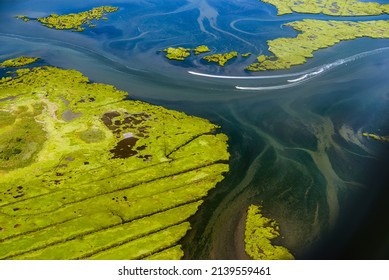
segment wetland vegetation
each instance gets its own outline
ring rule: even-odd
[[[123,100],[128,94],[109,85],[92,83],[79,72],[51,67],[37,67],[16,70],[12,77],[3,77],[0,81],[0,247],[0,259],[7,259],[179,259],[184,255],[178,243],[190,228],[188,218],[193,215],[210,189],[223,179],[223,175],[228,169],[227,136],[217,132],[218,127],[206,120],[138,101]]]

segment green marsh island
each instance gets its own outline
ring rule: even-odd
[[[193,49],[181,47],[174,48],[170,47],[163,50],[166,54],[165,56],[170,60],[179,60],[183,61],[184,60],[191,55],[191,51],[196,55],[201,55],[199,54],[207,53],[211,51],[208,46],[202,45]],[[220,66],[224,66],[227,62],[234,58],[238,56],[238,54],[236,51],[232,51],[232,52],[220,54],[214,54],[203,56],[201,59],[208,62],[216,63]],[[251,53],[242,54],[242,57],[247,57],[251,55]]]
[[[373,139],[374,140],[382,142],[389,142],[389,135],[385,136],[377,135],[378,134],[364,132],[363,134],[362,132],[362,136]]]
[[[184,60],[191,55],[190,52],[191,49],[190,48],[178,47],[176,48],[170,47],[165,49],[162,51],[166,53],[166,57],[171,60],[179,60],[183,61]]]
[[[295,13],[322,14],[333,16],[369,16],[385,14],[389,14],[389,4],[381,4],[373,2],[367,2],[355,0],[301,0],[297,1],[293,0],[260,0],[263,2],[268,3],[274,5],[277,9],[279,15],[289,14],[295,12]]]
[[[335,20],[323,20],[305,19],[287,23],[283,26],[290,26],[299,33],[296,37],[283,37],[270,40],[267,41],[268,50],[272,55],[259,55],[256,60],[246,67],[245,70],[250,71],[260,71],[289,69],[290,67],[306,63],[308,58],[312,58],[315,51],[333,46],[343,41],[354,40],[360,38],[389,39],[389,20],[357,21],[343,21],[336,20],[336,16],[372,16],[384,14],[389,14],[389,4],[381,4],[373,2],[362,2],[355,0],[325,1],[321,0],[284,1],[280,0],[261,0],[262,2],[271,4],[277,8],[279,16],[292,13],[323,14],[333,16]],[[224,66],[226,62],[232,58],[237,56],[238,51],[234,51],[224,54],[213,54],[205,56],[201,59],[211,62],[216,62],[220,66]],[[167,58],[172,59],[183,60],[179,49],[175,58],[168,53]],[[244,53],[241,57],[247,57],[252,53]],[[185,57],[190,55],[188,48]]]
[[[170,60],[179,60],[183,61],[184,60],[191,55],[191,51],[192,52],[196,55],[198,55],[204,53],[210,52],[210,49],[205,45],[201,45],[191,49],[192,48],[176,47],[169,47],[163,50],[166,54],[165,56]]]
[[[33,57],[29,57],[24,56],[16,58],[7,60],[0,63],[0,67],[19,67],[24,66],[35,63],[35,62],[39,60],[39,58]]]
[[[295,258],[286,247],[272,244],[277,238],[280,238],[280,230],[278,224],[274,219],[268,218],[262,215],[262,206],[258,205],[250,205],[248,208],[245,229],[245,251],[250,257],[256,260],[291,260]]]
[[[92,83],[79,72],[50,67],[16,69],[13,75],[0,79],[0,259],[179,259],[184,255],[179,242],[190,228],[188,218],[195,213],[210,189],[223,179],[223,174],[229,170],[226,135],[218,132],[219,127],[206,120],[138,101],[125,100],[127,93],[105,84]]]
[[[197,55],[198,55],[202,53],[206,53],[211,51],[208,46],[204,45],[200,45],[202,46],[199,46],[193,49],[193,50],[196,56]]]
[[[278,38],[267,42],[269,48],[267,49],[274,54],[270,56],[262,55],[257,58],[257,62],[253,63],[247,67],[247,70],[252,71],[274,70],[281,69],[287,69],[295,65],[304,64],[308,58],[312,58],[315,51],[332,46],[342,41],[351,40],[363,37],[376,39],[383,38],[389,38],[389,21],[384,20],[370,21],[340,21],[330,20],[330,21],[306,19],[285,24],[300,32],[297,37],[289,38]]]
[[[273,55],[264,55],[258,56],[257,61],[249,65],[246,70],[253,71],[276,70],[287,69],[295,65],[305,64],[307,58],[312,58],[315,51],[330,47],[342,41],[351,40],[363,37],[378,39],[379,38],[389,38],[389,21],[385,20],[363,21],[313,20],[306,19],[285,24],[299,32],[298,37],[288,38],[279,38],[267,41],[268,49]],[[308,13],[317,14],[322,13],[328,15],[335,16],[371,16],[389,13],[389,4],[382,4],[371,2],[362,2],[355,0],[325,1],[321,0],[307,1],[309,0],[295,1],[289,0],[285,1],[277,0],[262,0],[260,1],[274,5],[278,11],[278,15],[282,15],[292,13]]]
[[[84,31],[86,27],[92,28],[96,26],[92,21],[104,19],[105,21],[107,18],[107,14],[115,12],[119,9],[117,7],[109,6],[100,6],[84,12],[66,14],[62,15],[52,14],[46,17],[42,17],[34,19],[30,18],[25,15],[19,15],[15,17],[27,22],[31,20],[35,20],[39,22],[43,25],[49,28],[61,30],[70,30],[79,32]]]
[[[236,52],[228,52],[230,53],[219,54],[215,54],[203,57],[203,60],[210,62],[218,63],[220,66],[224,66],[228,61],[238,56],[238,53]]]

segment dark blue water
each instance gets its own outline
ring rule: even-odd
[[[296,36],[295,31],[282,24],[304,18],[327,19],[325,15],[289,15],[277,18],[275,8],[256,0],[236,1],[197,0],[185,1],[79,1],[52,1],[20,0],[16,1],[0,1],[0,60],[22,55],[39,56],[44,60],[40,63],[81,71],[93,81],[108,83],[129,92],[129,98],[142,100],[206,118],[222,126],[221,130],[228,135],[231,158],[231,170],[224,181],[212,191],[199,211],[191,220],[193,228],[182,242],[188,259],[229,259],[246,258],[242,248],[242,231],[244,213],[250,203],[263,203],[265,214],[279,221],[284,239],[279,243],[288,247],[299,258],[389,258],[389,227],[386,217],[389,211],[386,201],[389,196],[386,188],[389,145],[364,138],[361,133],[365,131],[389,136],[389,40],[360,39],[341,43],[333,47],[319,51],[307,63],[288,70],[263,73],[248,73],[243,70],[259,53],[267,53],[266,41],[279,37]],[[119,12],[108,15],[109,21],[99,21],[96,28],[81,33],[48,29],[35,22],[25,23],[12,17],[20,14],[35,17],[86,10],[103,4],[119,6]],[[253,56],[246,59],[237,58],[223,68],[205,63],[194,56],[184,63],[167,60],[159,51],[170,46],[194,47],[205,43],[215,52],[252,52]],[[214,75],[239,76],[229,79],[191,75],[188,71]],[[239,90],[235,86],[256,88],[256,90]],[[388,15],[363,19],[389,19]],[[293,82],[305,75],[309,78]]]

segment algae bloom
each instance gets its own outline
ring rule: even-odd
[[[218,127],[206,120],[138,101],[123,100],[128,94],[106,84],[91,83],[80,72],[50,67],[17,69],[13,78],[9,77],[0,79],[0,259],[180,259],[184,254],[178,242],[190,228],[188,218],[193,215],[210,189],[223,179],[223,174],[229,170],[228,163],[227,136],[217,132]]]

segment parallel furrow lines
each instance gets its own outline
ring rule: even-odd
[[[154,169],[159,166],[165,166],[171,164],[178,161],[180,159],[170,159],[170,162],[164,162],[151,165],[133,170],[124,171],[119,174],[116,174],[94,180],[93,177],[90,181],[83,183],[77,185],[77,190],[83,187],[87,187],[94,183],[98,183],[107,180],[116,178],[118,176],[122,176],[130,174],[136,177],[136,172],[143,171],[150,169]],[[207,164],[201,165],[196,166],[196,167],[163,176],[141,181],[141,179],[139,183],[132,184],[127,187],[114,190],[110,192],[102,193],[101,195],[109,194],[118,190],[123,190],[138,186],[138,185],[151,182],[173,176],[175,176],[198,169],[206,167],[215,164],[219,163],[221,161],[215,161]],[[40,198],[45,196],[64,191],[64,189],[60,190],[55,190],[48,193],[39,194],[39,195],[17,200],[17,201],[5,204],[0,206],[0,211],[1,213],[1,208],[23,202],[40,197]],[[212,135],[209,133],[202,133],[192,138],[187,142],[176,149],[169,153],[168,157],[169,156],[180,149],[186,146],[196,139],[204,135]],[[71,190],[73,187],[65,188],[66,189]],[[84,200],[78,200],[74,202],[79,202]],[[62,203],[62,205],[67,205],[67,203]]]
[[[112,237],[112,232],[123,232],[122,236],[115,239],[110,240],[112,244],[107,246],[107,243],[103,243],[100,248],[96,250],[94,246],[93,251],[74,257],[68,257],[75,259],[82,259],[112,248],[117,247],[134,240],[162,230],[181,223],[194,213],[201,202],[197,201],[193,201],[154,213],[122,223],[118,222],[109,226],[98,229],[85,232],[81,234],[76,234],[64,239],[57,240],[49,243],[16,253],[3,254],[1,259],[26,258],[33,253],[39,251],[43,252],[48,249],[54,251],[55,251],[62,247],[68,250],[79,247],[80,243],[87,242],[88,240],[98,239],[99,237],[110,236]],[[182,215],[176,220],[172,220],[172,216],[179,214]],[[160,224],[156,221],[162,218],[164,219],[164,224]],[[18,240],[9,240],[14,244],[18,242]],[[28,235],[25,235],[24,238],[32,238]],[[34,254],[39,256],[39,252]],[[144,225],[148,225],[147,229]]]
[[[70,206],[76,204],[92,199],[94,199],[122,191],[129,190],[140,186],[145,185],[156,182],[160,180],[168,179],[173,177],[178,176],[194,171],[220,164],[224,164],[226,161],[216,161],[201,166],[197,166],[193,168],[181,171],[164,176],[147,180],[144,180],[134,184],[126,185],[126,187],[117,188],[111,191],[106,192],[102,193],[92,196],[88,196],[82,199],[79,199],[71,202],[65,203],[67,202],[62,202],[60,207],[53,209],[53,208],[48,211],[43,211],[38,213],[41,214],[51,213],[56,210],[57,210],[66,206]],[[31,201],[36,197],[32,197],[25,200],[16,201],[16,202],[1,206],[0,209],[0,212],[6,214],[5,212],[1,211],[1,209],[12,206],[13,208],[17,204],[23,202],[27,202]],[[66,194],[66,191],[71,190],[71,188],[67,188],[69,189],[57,191],[37,196],[36,198],[42,198],[46,196],[49,196],[53,194],[61,193]],[[83,186],[87,186],[90,184],[86,184]],[[22,214],[17,216],[23,216]],[[25,216],[30,216],[29,214]],[[79,189],[76,190],[79,191]]]
[[[85,205],[85,201],[83,202],[83,206],[100,204],[106,207],[111,207],[111,211],[115,211],[115,214],[125,221],[130,221],[144,217],[179,206],[185,202],[193,202],[193,200],[197,200],[202,197],[205,192],[199,186],[205,187],[212,184],[213,182],[221,180],[221,178],[209,176],[195,181],[190,184],[182,184],[180,183],[176,186],[167,190],[159,192],[158,191],[147,196],[139,197],[133,202],[136,203],[151,203],[160,199],[161,205],[157,206],[150,205],[141,211],[136,208],[131,211],[131,204],[115,205],[118,203],[112,202],[110,198],[109,198],[102,202],[94,201],[92,197],[89,204]],[[71,218],[65,221],[72,221],[77,219],[81,220],[94,214],[73,213],[72,215],[72,209],[62,208],[59,213],[52,213],[49,215],[56,215],[56,220],[60,219],[61,215],[65,215],[64,217],[70,216]],[[43,230],[47,231],[51,228],[63,223],[53,223],[55,224],[50,224],[44,227],[36,227],[35,230],[28,231],[29,234],[35,233]],[[0,242],[25,235],[22,232],[21,234],[17,234],[3,238]],[[170,195],[174,195],[177,197],[171,202],[164,202]],[[31,221],[43,219],[46,217],[45,216],[39,217],[34,216],[30,218]],[[193,190],[185,190],[192,185]],[[116,214],[119,212],[123,213],[120,215]],[[194,187],[198,184],[199,188]],[[83,215],[80,217],[77,215]],[[132,203],[131,199],[129,202]]]

